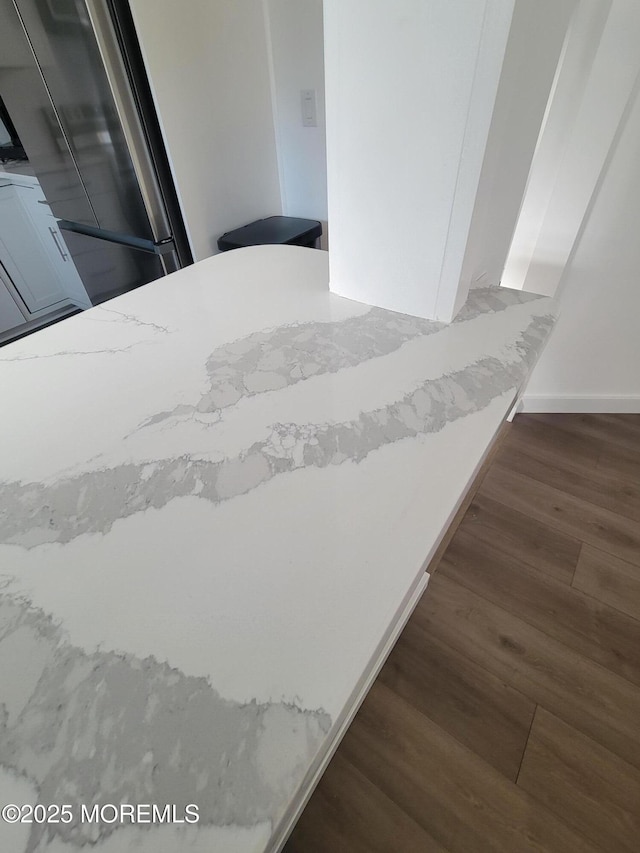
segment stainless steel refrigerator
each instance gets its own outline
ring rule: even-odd
[[[0,0],[0,95],[42,189],[93,305],[192,263],[192,257],[127,0]]]

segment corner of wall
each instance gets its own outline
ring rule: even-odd
[[[265,33],[266,46],[273,124],[280,192],[280,212],[286,215],[288,210],[281,135],[277,97],[277,89],[275,73],[271,19],[271,0],[261,0]]]

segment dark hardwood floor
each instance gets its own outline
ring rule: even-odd
[[[393,853],[443,851],[451,853],[545,851],[607,851],[640,851],[640,415],[519,415],[508,430],[458,528],[433,573],[427,589],[287,843],[285,853]]]

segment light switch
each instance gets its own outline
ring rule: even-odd
[[[302,125],[306,127],[317,127],[316,90],[301,90]]]

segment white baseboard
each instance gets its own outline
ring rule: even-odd
[[[541,396],[524,394],[521,411],[529,413],[640,413],[640,396],[595,396],[591,397],[575,396]]]

